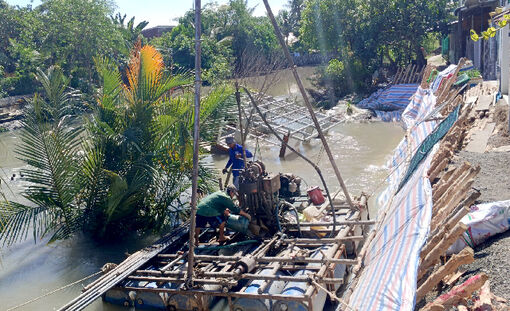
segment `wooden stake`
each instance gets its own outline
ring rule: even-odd
[[[475,301],[475,303],[472,309],[479,310],[489,311],[493,309],[492,302],[492,294],[490,290],[490,283],[488,279],[481,288],[479,292],[479,299]]]
[[[481,273],[470,278],[467,281],[460,285],[455,287],[447,293],[442,295],[432,302],[428,304],[421,310],[424,311],[437,310],[435,306],[441,306],[445,309],[453,306],[458,305],[466,298],[470,297],[473,292],[481,288],[486,281],[487,281],[488,277],[485,273]]]
[[[416,301],[419,301],[430,291],[447,275],[454,272],[459,267],[462,265],[472,263],[474,260],[474,251],[470,248],[464,248],[460,253],[455,255],[450,258],[446,264],[442,266],[435,272],[430,276],[427,279],[418,289],[417,292]]]
[[[469,228],[465,224],[459,223],[449,233],[444,236],[441,240],[426,256],[420,265],[420,270],[418,274],[418,279],[421,279],[428,269],[434,265],[439,261],[440,256],[444,255],[449,247]]]
[[[195,100],[194,113],[193,156],[192,185],[191,202],[190,207],[191,211],[190,216],[189,248],[188,257],[188,265],[187,284],[190,288],[193,282],[192,277],[193,273],[195,238],[197,197],[198,181],[199,152],[200,124],[200,110],[201,78],[201,0],[195,0],[195,18],[194,22],[195,28]]]

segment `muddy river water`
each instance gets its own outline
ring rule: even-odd
[[[0,248],[0,310],[5,310],[69,284],[96,272],[107,262],[119,263],[126,257],[126,253],[132,253],[154,241],[157,237],[147,237],[142,240],[132,237],[113,245],[100,245],[80,236],[64,241],[56,242],[48,245],[45,241],[35,241],[29,236],[26,241],[17,244],[9,248]],[[327,137],[330,147],[351,195],[358,195],[363,191],[370,194],[380,192],[384,185],[382,181],[388,172],[384,165],[403,135],[403,131],[398,124],[374,122],[372,123],[340,124],[329,131]],[[267,145],[260,143],[255,156],[266,164],[268,171],[285,173],[292,172],[298,175],[310,186],[320,184],[318,176],[311,166],[288,151],[284,160],[278,157],[279,147]],[[0,173],[10,189],[3,188],[8,199],[19,199],[18,192],[21,186],[19,179],[19,170],[24,164],[15,158],[14,149],[18,140],[16,132],[0,133],[0,167],[4,170]],[[309,143],[304,144],[292,142],[301,152],[320,165],[330,189],[337,189],[339,186],[327,157],[321,150],[320,140],[314,139]],[[16,310],[55,310],[80,293],[83,281]],[[274,96],[298,96],[296,85],[289,72],[283,72],[277,81],[273,81],[267,92]],[[86,310],[127,310],[125,309],[105,304],[98,300]],[[218,168],[223,168],[227,160],[226,156],[213,155],[206,158]],[[310,77],[313,73],[313,68],[300,68],[302,77]],[[247,148],[254,152],[257,145],[255,141],[247,141]],[[254,79],[250,81],[256,87],[260,80]],[[17,174],[13,181],[9,180],[13,174]],[[376,207],[371,206],[374,217]]]

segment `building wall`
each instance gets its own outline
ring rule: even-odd
[[[500,38],[499,53],[500,76],[500,90],[502,94],[509,94],[510,84],[510,32],[508,26],[500,30],[499,34]]]

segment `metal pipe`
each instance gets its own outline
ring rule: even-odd
[[[159,288],[133,287],[127,286],[129,287],[123,287],[127,290],[140,291],[150,292],[167,293],[172,293],[186,295],[190,296],[197,295],[205,295],[227,297],[246,297],[251,298],[274,299],[290,301],[302,301],[306,299],[304,296],[290,296],[275,294],[253,294],[234,292],[229,292],[225,293],[220,291],[212,291],[195,289],[191,291],[185,291],[177,289],[165,288]]]
[[[191,288],[193,284],[193,275],[194,253],[195,243],[196,213],[197,198],[198,178],[199,152],[200,103],[201,79],[201,0],[195,0],[195,103],[194,112],[193,159],[192,182],[191,209],[191,221],[189,237],[188,268],[187,279],[186,285]]]
[[[377,223],[377,221],[373,220],[361,220],[357,221],[337,221],[336,224],[339,225],[373,225]],[[326,226],[330,226],[334,224],[331,222],[301,222],[299,226],[302,227]],[[297,226],[297,224],[293,223],[285,223],[284,226]]]
[[[311,117],[314,123],[325,150],[333,168],[336,176],[344,193],[346,199],[349,205],[354,209],[356,208],[353,203],[347,190],[347,188],[342,178],[328,144],[325,138],[312,106],[307,95],[293,60],[288,49],[273,13],[269,5],[268,0],[263,0],[265,6],[269,17],[271,21],[275,31],[275,33],[282,48],[286,58],[289,63],[293,74],[304,100],[305,104],[309,111]]]
[[[357,264],[357,260],[349,259],[343,259],[329,258],[327,257],[318,259],[318,258],[291,257],[290,257],[262,257],[257,259],[257,262],[282,262],[287,263],[285,262],[294,263],[333,263],[338,264],[353,265]]]

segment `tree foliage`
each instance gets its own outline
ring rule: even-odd
[[[114,2],[107,0],[93,0],[89,1],[73,0],[43,0],[41,4],[34,8],[28,6],[23,8],[11,6],[0,0],[0,64],[4,69],[4,74],[0,78],[0,89],[6,90],[9,95],[27,94],[35,91],[35,76],[38,67],[46,68],[52,65],[58,65],[63,71],[65,75],[70,77],[70,86],[81,89],[84,93],[92,94],[94,89],[93,83],[96,77],[93,61],[95,55],[108,55],[120,65],[128,60],[130,48],[139,37],[141,31],[148,23],[144,22],[134,25],[134,17],[124,25],[124,17],[120,16],[112,17],[114,10]]]
[[[95,57],[95,66],[102,81],[102,87],[97,99],[98,105],[90,119],[84,123],[77,123],[70,107],[74,94],[68,92],[68,81],[59,68],[52,67],[47,74],[40,72],[38,78],[44,89],[44,97],[36,95],[30,103],[23,126],[18,154],[29,166],[23,173],[28,184],[22,194],[31,203],[26,205],[15,202],[0,203],[0,223],[4,224],[0,231],[0,239],[9,244],[25,239],[31,230],[35,240],[51,234],[50,241],[67,237],[78,231],[84,231],[102,240],[120,237],[129,232],[158,232],[175,221],[182,210],[181,197],[190,186],[192,164],[193,93],[186,87],[192,83],[192,76],[188,73],[169,75],[165,69],[161,55],[153,46],[138,46],[132,51],[126,75],[128,82],[123,82],[121,72],[113,61],[104,57]],[[203,100],[200,117],[202,125],[206,130],[209,124],[216,124],[215,112],[222,108],[232,91],[226,87],[214,88]],[[201,163],[199,184],[206,192],[214,180],[211,170]]]
[[[242,71],[243,58],[262,54],[268,57],[279,49],[273,29],[268,18],[253,16],[253,8],[249,7],[246,0],[230,0],[228,4],[219,6],[215,4],[206,4],[202,11],[202,67],[204,71],[205,80],[210,83],[216,80],[230,77],[233,72]],[[189,11],[179,19],[179,24],[169,33],[160,38],[154,39],[153,44],[159,48],[177,68],[191,70],[194,66],[194,11]]]
[[[331,92],[337,95],[366,90],[371,80],[372,73],[385,64],[389,64],[391,69],[395,70],[398,65],[408,64],[413,61],[421,65],[425,64],[422,48],[430,33],[446,33],[450,14],[447,0],[422,1],[386,0],[305,0],[303,10],[299,38],[302,45],[309,51],[319,51],[331,55],[343,64],[342,70],[338,70],[337,62],[329,63],[329,67],[319,68],[319,77],[318,84],[323,87],[334,88]],[[335,101],[337,96],[330,96]]]

